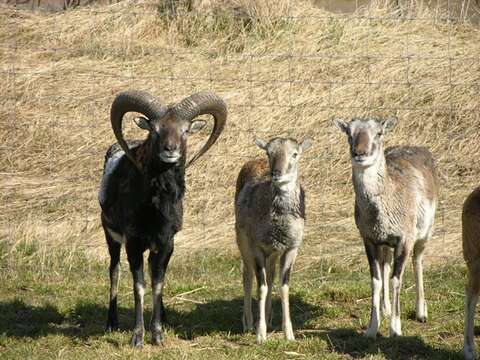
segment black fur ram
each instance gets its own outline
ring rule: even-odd
[[[227,113],[225,103],[218,96],[206,92],[194,94],[175,104],[165,106],[156,98],[145,92],[139,91],[126,91],[118,95],[112,104],[111,113],[111,124],[118,143],[111,146],[106,154],[103,176],[98,199],[102,210],[101,219],[110,255],[110,301],[108,313],[107,330],[118,329],[117,298],[121,244],[125,244],[127,256],[133,278],[135,306],[135,325],[132,340],[132,346],[142,346],[144,337],[143,304],[145,284],[143,266],[143,254],[148,248],[149,252],[148,260],[152,283],[153,312],[150,326],[152,333],[152,344],[161,344],[163,340],[164,309],[162,299],[162,292],[165,274],[174,247],[173,236],[182,228],[183,210],[182,202],[185,190],[185,169],[208,150],[217,140],[225,125]],[[186,165],[187,136],[205,127],[206,121],[193,119],[203,114],[209,114],[214,117],[215,123],[209,139],[196,155]],[[122,119],[125,114],[132,111],[145,115],[135,119],[136,124],[149,132],[146,140],[126,143],[122,133]]]

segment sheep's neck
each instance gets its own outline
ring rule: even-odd
[[[288,183],[281,186],[275,185],[272,183],[271,187],[272,195],[272,209],[274,214],[280,215],[287,214],[298,215],[300,211],[300,187],[297,181],[293,181]]]
[[[352,166],[352,178],[356,195],[360,200],[368,202],[377,202],[378,200],[386,191],[391,185],[390,177],[387,172],[385,157],[381,155],[373,165],[366,167]]]

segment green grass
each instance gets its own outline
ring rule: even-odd
[[[415,291],[410,271],[406,277],[402,298],[403,338],[388,339],[388,323],[383,320],[380,337],[375,341],[364,339],[361,334],[368,321],[370,295],[368,272],[363,258],[347,264],[323,262],[306,266],[299,265],[292,278],[291,289],[291,311],[297,342],[283,341],[280,323],[281,310],[277,292],[274,298],[274,328],[269,333],[269,341],[262,345],[256,345],[254,334],[242,334],[241,316],[242,300],[240,261],[232,255],[176,255],[168,271],[165,299],[168,311],[168,323],[165,346],[161,347],[146,346],[142,349],[131,349],[129,345],[130,333],[133,322],[133,301],[130,276],[124,263],[120,288],[119,316],[121,331],[104,334],[108,288],[107,263],[90,258],[82,251],[62,253],[43,251],[41,246],[19,246],[11,251],[6,245],[0,248],[0,358],[5,359],[88,359],[97,358],[234,359],[291,359],[295,358],[336,359],[348,358],[399,359],[459,359],[462,345],[464,266],[456,265],[429,268],[425,276],[430,318],[426,325],[413,321]],[[150,296],[146,294],[146,324],[150,315]],[[146,332],[146,344],[151,339]]]

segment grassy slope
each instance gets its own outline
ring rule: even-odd
[[[85,257],[84,253],[46,254],[34,247],[22,245],[12,252],[2,249],[0,264],[0,358],[5,359],[32,358],[39,359],[146,358],[191,359],[320,358],[332,359],[355,358],[398,359],[458,359],[462,341],[462,321],[464,270],[462,266],[432,267],[426,272],[426,296],[429,303],[430,320],[427,325],[412,321],[415,293],[410,272],[406,278],[402,300],[402,312],[404,337],[393,340],[382,336],[375,342],[362,338],[361,333],[368,321],[370,292],[366,265],[362,259],[346,263],[311,263],[307,269],[299,266],[292,279],[291,300],[292,317],[297,341],[290,343],[282,340],[280,323],[280,303],[276,292],[274,299],[274,333],[269,333],[269,342],[260,346],[256,345],[254,335],[241,334],[241,278],[239,260],[231,255],[192,255],[186,258],[176,254],[169,270],[165,297],[168,310],[169,325],[165,347],[157,348],[147,344],[143,350],[132,350],[129,346],[130,331],[133,321],[133,299],[130,276],[124,269],[120,287],[120,332],[104,334],[108,288],[108,272],[106,263]],[[388,323],[384,321],[381,330],[382,335],[388,334]],[[150,293],[146,297],[148,319],[150,312]]]

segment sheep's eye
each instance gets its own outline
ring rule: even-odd
[[[383,135],[381,131],[379,132],[378,132],[376,136],[377,136],[377,138],[381,137]]]
[[[293,158],[297,158],[298,154],[297,152],[293,153],[292,156]]]

